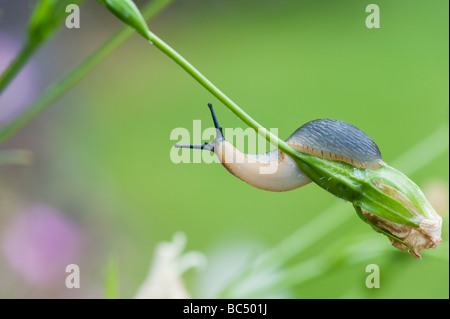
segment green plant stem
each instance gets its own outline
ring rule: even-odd
[[[243,110],[232,100],[218,88],[182,56],[156,35],[152,32],[148,30],[146,39],[165,54],[172,59],[205,88],[210,92],[226,106],[245,123],[256,131],[274,145],[289,155],[295,158],[296,157],[301,159],[305,156],[303,154],[295,150],[282,140],[266,129]]]
[[[104,294],[106,299],[119,299],[119,280],[118,261],[116,256],[111,256],[108,261],[106,267],[105,271],[104,288]]]
[[[53,84],[35,101],[23,112],[13,120],[0,128],[0,145],[19,130],[38,114],[48,107],[82,79],[96,66],[109,55],[135,32],[129,26],[125,26],[108,40],[98,49],[82,62],[73,69],[61,79],[57,81]],[[155,0],[143,8],[142,14],[146,20],[151,19],[168,6],[174,0]]]
[[[22,68],[24,65],[33,54],[37,47],[27,42],[21,49],[13,61],[9,65],[7,69],[1,74],[0,79],[0,95],[11,81]]]

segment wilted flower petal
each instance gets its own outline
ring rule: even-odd
[[[396,189],[387,185],[380,179],[374,181],[374,185],[383,192],[399,202],[411,212],[416,217],[419,222],[419,227],[415,227],[411,226],[392,222],[387,219],[382,218],[362,208],[362,213],[365,217],[365,221],[373,225],[382,230],[386,231],[394,237],[388,236],[393,246],[401,250],[410,252],[413,257],[421,258],[421,249],[437,248],[442,241],[441,236],[442,219],[426,201],[423,206],[424,211],[420,212],[407,196]]]

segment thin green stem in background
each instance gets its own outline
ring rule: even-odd
[[[198,70],[176,51],[151,31],[147,31],[146,39],[165,54],[172,59],[205,88],[210,92],[225,105],[245,123],[256,131],[274,145],[289,155],[295,158],[296,157],[301,159],[305,157],[302,153],[298,152],[288,145],[288,144],[266,129],[243,110],[232,100],[209,80]]]
[[[49,106],[75,85],[82,79],[96,66],[102,61],[124,42],[128,38],[134,33],[134,30],[127,26],[125,26],[108,40],[98,49],[61,79],[55,82],[35,101],[23,112],[13,120],[0,128],[0,145],[24,126],[38,114]],[[155,0],[143,8],[142,14],[146,20],[151,19],[166,8],[174,0]]]
[[[353,211],[349,209],[342,209],[345,207],[340,201],[332,206],[305,225],[292,235],[288,237],[279,244],[262,256],[258,263],[261,267],[270,264],[273,266],[277,266],[287,261],[317,241],[330,231],[336,228],[353,216]],[[397,159],[394,162],[393,166],[401,167],[406,174],[412,175],[448,150],[449,146],[448,139],[448,127],[446,124],[439,127],[427,137],[413,146]],[[417,161],[418,157],[421,161]]]
[[[27,43],[22,48],[18,54],[15,58],[9,65],[7,69],[1,74],[0,79],[0,94],[8,85],[11,81],[18,73],[33,54],[36,48],[35,46],[32,46]]]

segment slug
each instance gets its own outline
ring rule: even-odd
[[[210,109],[217,135],[213,142],[197,145],[183,145],[175,144],[174,147],[208,150],[215,153],[224,167],[232,174],[247,183],[257,188],[269,191],[279,192],[292,190],[312,182],[298,166],[291,157],[277,149],[264,154],[244,154],[224,139],[222,129],[219,125],[211,103],[207,104]],[[326,159],[345,162],[356,167],[376,169],[385,164],[378,147],[370,137],[356,127],[348,123],[333,119],[317,119],[300,126],[285,142],[299,152],[310,154]],[[263,174],[265,168],[268,173]]]

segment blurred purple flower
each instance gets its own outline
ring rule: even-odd
[[[29,61],[0,95],[0,125],[10,121],[29,105],[36,96],[38,90],[36,65]],[[21,44],[12,38],[3,33],[0,32],[0,74],[5,70],[21,48]]]
[[[16,271],[21,274],[28,283],[40,286],[46,286],[52,284],[55,280],[63,278],[67,275],[65,271],[67,265],[72,263],[79,264],[79,258],[82,246],[82,235],[80,230],[76,224],[56,210],[48,206],[41,204],[35,204],[22,213],[17,215],[7,227],[2,240],[2,248],[7,260]]]

